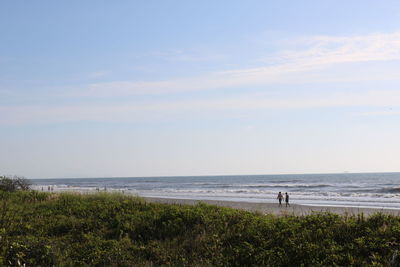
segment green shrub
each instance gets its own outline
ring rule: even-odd
[[[193,206],[147,203],[141,199],[119,194],[100,194],[90,195],[68,194],[56,194],[36,192],[1,192],[0,197],[0,266],[16,266],[26,264],[26,266],[388,266],[398,262],[397,252],[400,248],[400,217],[378,214],[369,217],[357,216],[344,217],[328,213],[318,213],[306,216],[290,216],[280,217],[202,204]]]
[[[16,176],[12,177],[4,176],[0,176],[0,191],[14,192],[19,190],[24,191],[26,191],[30,189],[30,183],[26,178],[22,177],[18,177]]]

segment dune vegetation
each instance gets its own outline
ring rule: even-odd
[[[139,198],[120,194],[100,193],[89,195],[22,191],[12,192],[0,191],[0,266],[391,266],[396,266],[392,259],[396,259],[396,252],[400,245],[400,217],[378,214],[366,218],[362,215],[354,216],[343,216],[327,213],[321,213],[304,216],[274,216],[203,204],[199,204],[195,206],[148,203]]]

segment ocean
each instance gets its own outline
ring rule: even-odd
[[[304,174],[282,175],[249,175],[227,176],[187,176],[165,177],[91,178],[31,179],[34,190],[47,191],[49,187],[58,192],[75,191],[86,193],[101,191],[116,192],[146,197],[155,197],[204,200],[218,200],[263,203],[275,203],[278,192],[288,192],[291,203],[306,205],[321,206],[365,207],[383,209],[400,209],[400,173],[344,173],[340,174]]]

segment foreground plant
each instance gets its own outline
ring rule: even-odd
[[[349,216],[345,217],[328,213],[318,213],[306,216],[291,216],[279,217],[203,204],[199,204],[195,206],[148,203],[137,197],[103,193],[91,195],[67,194],[56,194],[31,191],[13,193],[0,190],[0,266],[104,266],[391,266],[396,266],[398,259],[393,253],[400,248],[400,217],[378,214],[369,217],[359,216]]]

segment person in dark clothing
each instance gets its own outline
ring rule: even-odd
[[[285,196],[286,207],[290,206],[289,201],[289,195],[286,191]]]
[[[279,192],[277,198],[279,201],[279,206],[283,206],[282,205],[283,196],[281,192]]]

